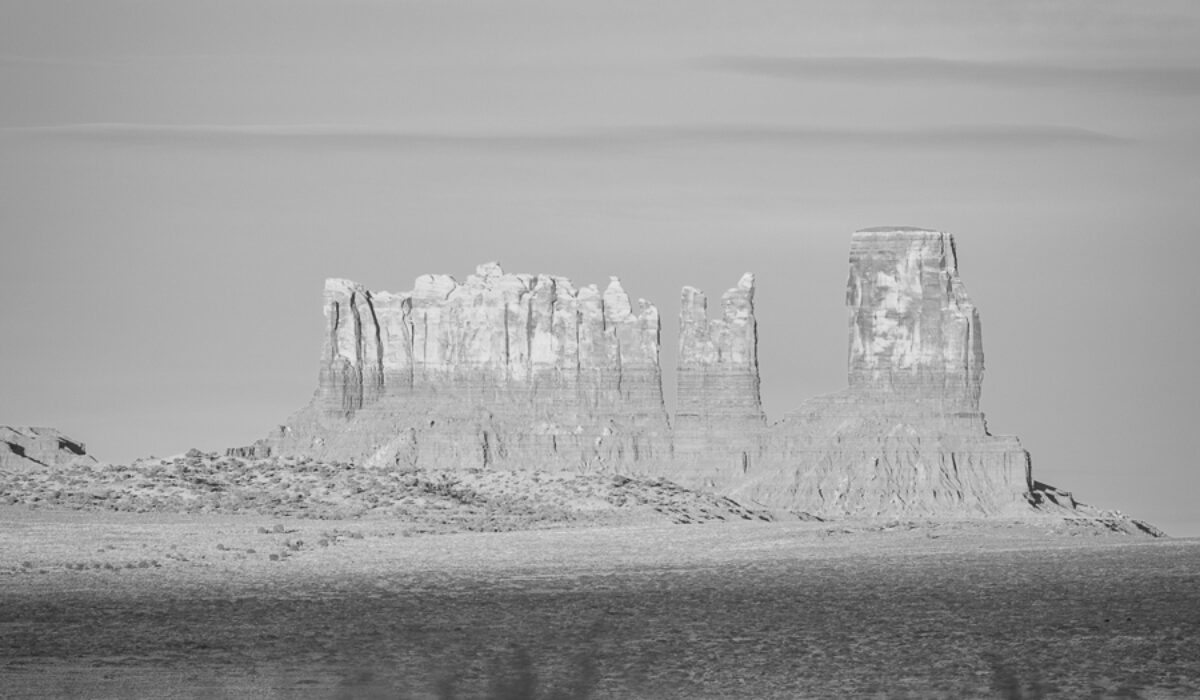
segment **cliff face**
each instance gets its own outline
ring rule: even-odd
[[[681,296],[679,349],[677,363],[677,408],[674,424],[675,461],[669,466],[672,477],[695,486],[713,488],[730,482],[747,472],[760,454],[766,425],[760,399],[757,354],[757,329],[754,314],[754,276],[748,273],[721,297],[721,317],[709,320],[705,293],[693,287],[684,287]]]
[[[856,391],[929,404],[937,413],[955,409],[977,413],[983,372],[983,352],[979,317],[959,279],[953,237],[943,233],[916,229],[869,229],[855,233],[852,240],[846,302],[850,310],[849,383]]]
[[[849,312],[848,388],[836,394],[815,398],[774,425],[767,425],[760,403],[753,276],[748,274],[722,296],[720,312],[710,319],[706,295],[691,286],[682,290],[677,371],[678,405],[672,426],[667,420],[661,383],[658,311],[643,299],[634,305],[615,277],[603,291],[551,275],[506,274],[494,263],[482,265],[461,284],[446,275],[422,275],[409,293],[375,293],[346,280],[328,280],[325,290],[326,339],[322,353],[319,386],[312,403],[267,439],[238,453],[299,455],[395,467],[553,469],[665,475],[685,485],[710,489],[773,507],[828,516],[914,514],[996,515],[1026,510],[1036,501],[1028,456],[1015,437],[990,436],[979,408],[984,359],[979,317],[958,277],[954,240],[945,233],[917,229],[891,228],[859,231],[852,237],[847,292]]]
[[[530,395],[560,404],[561,394],[537,391],[546,385],[570,387],[586,403],[609,410],[625,409],[624,401],[661,415],[661,388],[655,376],[658,371],[659,320],[656,308],[642,300],[636,312],[616,277],[601,294],[595,285],[576,290],[565,277],[505,274],[497,264],[484,264],[461,285],[445,274],[420,276],[412,292],[375,294],[349,281],[333,279],[326,282],[325,301],[328,334],[321,372],[321,397],[326,413],[347,417],[391,394],[463,393],[466,398],[494,393]]]
[[[403,465],[434,464],[438,466],[599,469],[636,472],[643,463],[670,460],[670,441],[659,367],[660,323],[656,307],[641,299],[635,307],[615,276],[602,292],[594,284],[576,289],[567,278],[548,275],[507,274],[490,262],[460,284],[445,274],[418,277],[413,291],[398,294],[374,293],[347,280],[328,280],[325,289],[326,340],[321,363],[319,388],[312,404],[260,447],[259,451]]]

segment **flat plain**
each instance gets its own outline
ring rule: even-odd
[[[0,506],[0,697],[181,698],[1187,698],[1200,697],[1200,540],[1154,539],[1061,524],[990,522],[715,522],[687,525],[663,523],[508,532],[417,535],[384,518],[325,520],[259,515],[113,513]]]

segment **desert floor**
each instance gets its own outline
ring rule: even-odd
[[[617,527],[416,536],[386,520],[317,520],[258,516],[101,513],[0,506],[0,697],[122,698],[786,698],[831,697],[918,698],[1200,698],[1200,541],[1143,538],[1083,528],[1067,532],[1029,524],[752,522]]]

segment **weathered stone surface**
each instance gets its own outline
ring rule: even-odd
[[[743,475],[751,466],[752,457],[761,454],[765,422],[760,399],[757,354],[757,329],[754,314],[754,276],[746,272],[735,287],[722,294],[720,318],[708,319],[707,297],[695,287],[684,287],[681,300],[679,349],[677,365],[677,406],[674,425],[675,458],[670,470],[672,476],[698,486],[713,486],[731,481]]]
[[[894,395],[904,401],[929,401],[939,413],[957,407],[965,411],[977,411],[983,372],[982,336],[979,317],[959,279],[953,238],[945,233],[915,229],[890,229],[859,230],[852,238],[847,296],[850,313],[849,384],[859,391]]]
[[[96,463],[95,459],[87,454],[84,443],[73,439],[52,428],[38,427],[18,427],[0,426],[0,469],[9,470],[19,470],[36,467],[91,464]]]

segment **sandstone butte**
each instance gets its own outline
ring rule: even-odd
[[[657,307],[642,299],[634,303],[614,276],[603,290],[553,275],[507,274],[495,262],[482,265],[462,283],[446,275],[421,275],[409,293],[372,292],[348,280],[327,279],[324,290],[325,338],[316,393],[310,403],[261,441],[228,452],[243,458],[293,457],[350,462],[376,469],[490,469],[594,472],[666,478],[687,487],[727,496],[747,505],[826,518],[929,517],[1121,516],[1078,504],[1070,494],[1033,480],[1030,456],[1016,437],[991,435],[979,406],[984,366],[980,317],[958,276],[954,238],[944,232],[900,227],[861,229],[851,239],[846,302],[849,309],[848,387],[810,400],[775,423],[768,422],[760,402],[753,275],[747,274],[721,296],[719,313],[711,313],[703,291],[683,287],[676,375],[677,408],[672,420],[665,407],[660,356],[660,319]],[[0,429],[0,469],[59,465],[87,459],[82,445],[48,428]]]
[[[676,414],[670,419],[663,398],[659,311],[644,299],[634,303],[614,276],[603,290],[553,275],[507,274],[495,262],[482,265],[462,283],[446,275],[422,275],[409,293],[372,292],[348,280],[329,279],[324,292],[326,331],[317,390],[311,402],[266,438],[231,453],[244,456],[302,456],[382,467],[592,471],[655,476],[775,509],[827,517],[928,516],[1014,516],[1077,508],[1071,495],[1033,480],[1030,456],[1016,437],[991,435],[979,407],[984,364],[980,318],[958,275],[954,238],[943,232],[902,227],[858,230],[851,241],[846,301],[849,308],[848,388],[810,400],[778,422],[768,422],[760,402],[753,275],[747,274],[721,296],[719,313],[711,314],[703,292],[686,286],[681,295]]]

